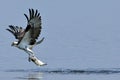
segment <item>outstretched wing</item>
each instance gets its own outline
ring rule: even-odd
[[[15,37],[16,39],[21,40],[23,38],[24,34],[24,29],[21,27],[10,25],[9,24],[9,28],[5,29],[12,33]]]
[[[26,18],[28,23],[27,22],[27,26],[25,30],[25,34],[22,40],[23,41],[30,45],[32,45],[36,42],[36,38],[37,40],[39,36],[41,31],[41,17],[39,12],[38,14],[38,10],[33,11],[35,10],[31,9],[29,9],[29,17],[25,14],[24,14]]]

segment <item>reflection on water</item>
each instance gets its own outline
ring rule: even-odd
[[[43,77],[42,78],[43,74],[39,72],[34,72],[36,73],[32,72],[34,73],[28,73],[28,75],[27,76],[17,77],[15,78],[20,79],[34,80],[41,80]]]
[[[38,73],[40,72],[36,73],[32,73],[28,75],[29,79],[30,80],[34,80],[32,79],[36,80],[34,79],[38,80],[42,79],[42,73]]]

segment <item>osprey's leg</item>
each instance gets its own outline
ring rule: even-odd
[[[28,61],[30,62],[31,61],[35,63],[35,64],[39,66],[43,66],[47,64],[45,63],[44,63],[41,61],[35,56],[34,57],[34,52],[29,48],[27,46],[25,51],[28,53],[29,56]]]
[[[28,60],[30,63],[31,59],[30,57],[34,57],[34,52],[29,48],[27,46],[25,52],[28,53],[29,57]]]
[[[34,56],[34,52],[29,48],[27,47],[26,49],[28,53],[31,53],[29,54]]]
[[[28,57],[29,55],[28,59],[29,63],[31,60],[30,59],[31,53],[30,53],[27,51],[24,52],[28,53]]]

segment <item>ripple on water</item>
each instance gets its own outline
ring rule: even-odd
[[[15,69],[6,70],[5,72],[36,72],[47,73],[52,74],[50,73],[54,74],[52,73],[57,74],[114,74],[118,73],[116,74],[120,73],[120,69],[119,68],[105,69],[50,69],[46,68],[44,69],[27,69],[29,70],[19,69],[15,70]]]

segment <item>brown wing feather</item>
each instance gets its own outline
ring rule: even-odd
[[[19,40],[23,38],[24,34],[24,29],[21,27],[10,25],[9,24],[9,28],[5,29],[12,33],[15,37],[15,38]]]
[[[26,28],[25,31],[25,32],[29,31],[29,35],[30,33],[29,38],[31,38],[30,44],[34,44],[36,42],[36,38],[37,40],[39,36],[41,31],[41,17],[39,12],[38,14],[38,10],[34,11],[33,9],[29,9],[29,17],[25,14],[24,14],[27,19],[28,23]]]

